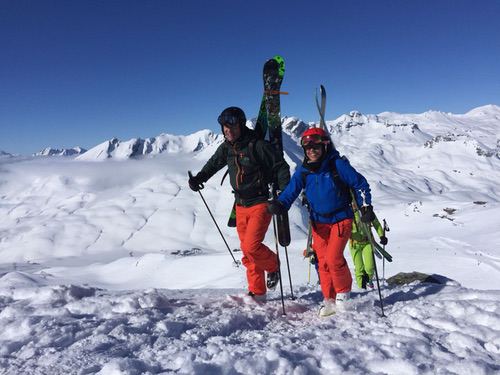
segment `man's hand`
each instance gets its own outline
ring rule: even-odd
[[[204,188],[203,182],[204,182],[202,178],[201,178],[198,173],[196,176],[191,176],[188,181],[189,185],[190,188],[195,192],[200,190]]]

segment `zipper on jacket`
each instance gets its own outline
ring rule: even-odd
[[[239,179],[242,184],[243,180],[243,169],[242,169],[238,159],[238,153],[236,148],[236,144],[235,143],[232,147],[234,152],[235,158],[235,162],[237,169],[236,175],[236,179],[235,184],[236,182],[236,188],[239,188]]]

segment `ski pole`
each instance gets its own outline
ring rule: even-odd
[[[277,234],[278,241],[275,243],[277,248],[279,243],[284,246],[287,267],[288,273],[291,292],[291,300],[296,300],[293,293],[293,289],[291,277],[288,254],[287,250],[287,246],[290,242],[290,236],[288,230],[288,236],[284,239],[280,237],[280,219],[281,223],[285,223],[282,221],[284,217],[286,221],[288,227],[288,217],[287,213],[280,215],[273,215],[273,226],[276,226],[275,231]],[[271,196],[273,199],[277,199],[278,193],[277,187],[275,184],[271,184]],[[280,286],[281,284],[281,272],[280,274]],[[285,243],[282,242],[285,241]]]
[[[234,256],[227,242],[218,225],[213,215],[201,192],[202,191],[197,190],[206,207],[211,217],[227,248],[237,268],[242,263],[238,261],[237,261]],[[188,171],[188,175],[191,179],[193,175],[192,175],[191,171]]]
[[[281,271],[281,267],[279,254],[279,250],[277,232],[275,216],[273,214],[272,222],[273,220],[273,226],[275,241],[278,265],[279,277],[280,288],[282,307],[283,315],[286,315],[285,309],[284,298],[282,282]]]
[[[377,268],[376,261],[373,249],[372,250],[372,255],[374,267],[375,274],[376,278],[377,286],[380,302],[381,312],[381,316],[384,317],[385,317],[383,305],[383,300],[382,298],[380,285],[379,281],[378,272]],[[371,225],[366,227],[371,231]]]
[[[390,231],[390,230],[385,219],[383,219],[383,234],[385,237],[386,233],[386,232]],[[385,258],[383,258],[383,272],[382,279],[384,282],[385,284]],[[385,250],[385,245],[383,245],[383,249]]]
[[[385,284],[385,258],[382,259],[383,265],[383,271],[382,280]],[[385,249],[385,244],[384,246],[384,251]]]
[[[376,263],[375,257],[373,253],[372,253],[374,265],[374,267],[376,279],[378,291],[380,302],[381,312],[381,316],[384,317],[385,317],[383,305],[383,301],[381,293],[380,285],[379,280]]]
[[[284,246],[285,253],[287,266],[289,279],[290,286],[291,292],[291,299],[293,300],[297,299],[294,297],[293,290],[291,275],[289,263],[287,248],[288,247]]]

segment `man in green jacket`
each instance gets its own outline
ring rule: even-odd
[[[355,211],[350,240],[350,251],[355,268],[355,276],[356,282],[359,288],[366,289],[368,288],[373,289],[373,284],[374,264],[373,249],[368,238],[368,234],[363,231],[363,228],[360,224],[360,216],[359,211]],[[372,223],[380,239],[381,245],[386,245],[388,241],[385,236],[385,232],[376,215]]]
[[[272,216],[267,210],[269,195],[269,183],[276,183],[279,189],[283,190],[288,183],[290,178],[289,167],[281,154],[277,153],[269,143],[257,137],[253,131],[246,126],[246,117],[243,111],[237,107],[228,107],[220,114],[218,121],[224,134],[225,140],[218,148],[199,173],[188,180],[191,190],[197,191],[202,188],[204,183],[223,167],[227,166],[231,185],[236,199],[236,225],[241,247],[243,254],[242,262],[246,269],[248,283],[249,295],[258,300],[265,300],[266,290],[265,272],[267,272],[267,288],[274,289],[279,279],[279,268],[276,254],[262,243],[271,220]]]

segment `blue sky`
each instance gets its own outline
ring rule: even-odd
[[[44,147],[91,147],[110,138],[152,137],[161,133],[188,134],[204,128],[219,130],[216,119],[222,108],[234,105],[242,107],[250,118],[256,116],[262,91],[261,71],[263,62],[277,53],[285,57],[287,69],[282,89],[291,93],[282,98],[282,115],[297,116],[306,121],[316,121],[318,117],[314,103],[315,89],[322,83],[328,91],[327,120],[355,109],[367,114],[387,111],[419,113],[431,109],[462,114],[477,106],[500,103],[500,2],[451,0],[417,1],[333,1],[269,1],[109,0],[65,1],[31,0],[0,0],[0,149],[12,153],[32,153]]]

